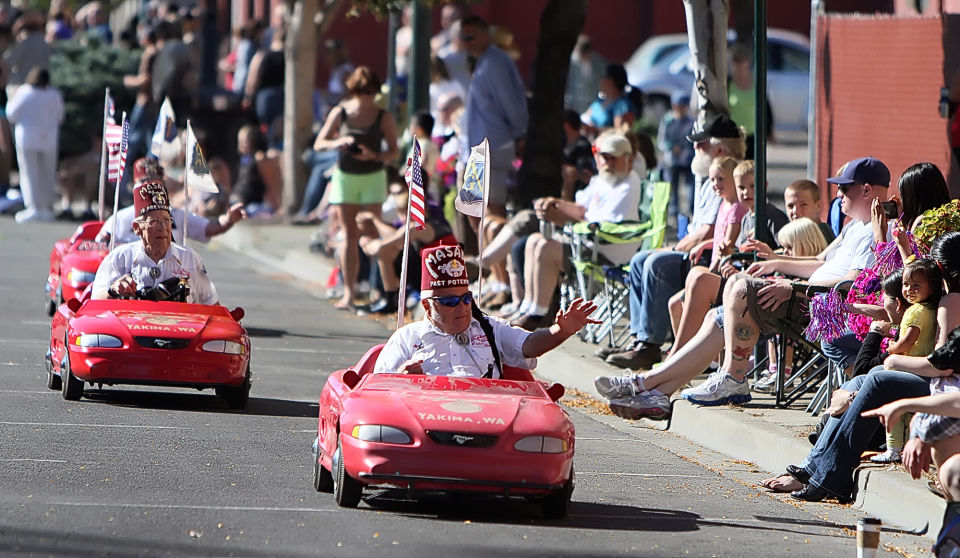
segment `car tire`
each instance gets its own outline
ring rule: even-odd
[[[343,463],[341,446],[338,433],[338,443],[336,452],[333,458],[333,463],[334,469],[332,473],[334,486],[333,487],[334,496],[337,503],[340,507],[351,508],[356,508],[362,498],[362,484],[347,474]]]
[[[251,384],[251,375],[248,367],[243,383],[238,386],[218,386],[215,390],[216,394],[224,400],[231,409],[244,409],[248,403]]]
[[[69,346],[65,341],[64,347],[65,351],[65,355],[61,372],[61,391],[62,395],[65,400],[74,401],[81,399],[83,392],[84,385],[83,381],[78,379],[72,374],[69,353]]]
[[[545,519],[564,519],[568,514],[572,495],[574,488],[574,473],[571,468],[571,473],[569,478],[561,489],[545,498],[542,503],[542,513]]]
[[[62,390],[62,384],[61,377],[53,373],[52,350],[49,348],[45,356],[45,364],[47,376],[47,380],[46,384],[49,389],[54,390]]]
[[[334,481],[332,473],[320,464],[318,454],[312,454],[314,459],[314,476],[313,483],[314,487],[317,492],[330,493],[334,493]]]
[[[44,308],[45,306],[45,311],[48,317],[51,317],[55,315],[57,309],[57,305],[55,301],[47,294],[45,297]]]

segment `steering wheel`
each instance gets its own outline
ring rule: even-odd
[[[161,282],[152,287],[145,287],[137,290],[136,299],[158,301],[185,302],[190,294],[189,281],[185,279],[174,277]]]

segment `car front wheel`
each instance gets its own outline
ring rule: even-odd
[[[574,473],[571,468],[571,474],[567,481],[561,489],[545,498],[542,503],[542,512],[544,517],[548,519],[564,519],[568,514],[569,508],[574,487]]]
[[[313,454],[314,462],[314,478],[313,483],[315,490],[319,492],[330,493],[334,492],[334,480],[331,472],[324,467],[319,461],[319,455],[315,453]]]
[[[47,378],[46,384],[49,389],[54,390],[61,390],[62,386],[61,377],[53,372],[53,358],[52,349],[48,349],[45,359]]]
[[[64,363],[61,369],[61,377],[62,395],[65,400],[77,401],[83,396],[83,381],[78,379],[72,374],[69,350],[69,346],[65,341],[65,352]]]
[[[215,389],[216,394],[224,400],[230,408],[237,409],[244,409],[248,403],[251,384],[251,374],[248,366],[244,382],[238,386],[220,386]]]
[[[341,445],[338,438],[338,443],[336,452],[333,458],[333,473],[332,471],[334,485],[333,489],[336,502],[340,507],[355,508],[360,502],[362,495],[362,484],[348,475],[343,462]]]

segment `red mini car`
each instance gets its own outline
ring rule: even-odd
[[[109,252],[108,245],[94,241],[104,222],[99,221],[90,221],[81,224],[71,237],[57,241],[51,251],[48,278],[45,288],[46,294],[44,305],[48,316],[54,316],[57,306],[72,298],[78,298],[85,288],[93,281],[100,264]]]
[[[89,287],[79,299],[72,299],[59,307],[52,320],[50,345],[47,352],[48,388],[61,390],[65,400],[79,400],[83,393],[84,383],[103,385],[128,384],[186,387],[201,389],[212,388],[233,408],[246,407],[250,386],[250,340],[240,321],[244,312],[239,307],[230,312],[223,306],[152,300],[91,300]]]
[[[574,487],[573,467],[575,428],[565,411],[556,402],[564,393],[559,383],[550,386],[535,380],[529,371],[504,367],[505,380],[421,375],[377,374],[371,373],[382,345],[372,348],[353,369],[337,371],[328,378],[319,401],[319,421],[314,468],[314,489],[333,493],[339,506],[354,507],[360,502],[364,486],[404,488],[409,494],[465,492],[495,495],[540,502],[545,516],[555,518],[565,517]]]

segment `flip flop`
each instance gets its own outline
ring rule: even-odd
[[[798,489],[794,487],[788,488],[777,488],[773,487],[770,483],[762,483],[762,482],[758,485],[772,492],[779,493],[788,493]],[[801,484],[800,490],[804,486],[787,472],[783,472],[783,473],[769,480],[774,480],[786,477],[791,480],[795,481],[799,484]]]

